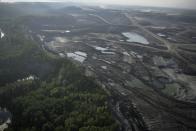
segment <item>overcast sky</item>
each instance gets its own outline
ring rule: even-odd
[[[29,2],[32,1],[39,2],[48,1],[52,1],[65,2],[70,1],[86,3],[100,3],[113,4],[132,5],[136,5],[153,6],[157,6],[168,7],[183,8],[187,8],[196,9],[196,0],[3,0],[1,1],[6,1],[10,2],[17,1],[25,1]]]

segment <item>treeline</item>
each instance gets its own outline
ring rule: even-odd
[[[118,126],[113,119],[111,114],[109,111],[107,103],[107,96],[103,90],[90,78],[84,76],[81,69],[70,62],[69,60],[52,57],[43,52],[37,43],[30,39],[21,32],[25,28],[22,26],[13,28],[15,25],[4,28],[6,35],[0,42],[2,48],[0,48],[0,106],[5,107],[13,114],[12,123],[6,131],[114,131],[118,129]],[[35,76],[35,79],[23,79],[30,75]]]

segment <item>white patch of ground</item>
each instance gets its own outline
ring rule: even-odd
[[[166,39],[173,41],[178,41],[176,39],[169,37]]]
[[[123,55],[129,56],[131,55],[127,52],[123,52]]]
[[[64,37],[56,37],[54,38],[55,42],[64,43],[68,42],[68,40]]]
[[[102,69],[106,70],[107,68],[107,66],[101,66]]]
[[[0,34],[2,35],[0,35],[2,39],[5,35],[2,31]]]
[[[166,37],[166,35],[161,33],[157,33],[158,36],[162,37]]]
[[[152,12],[153,11],[149,9],[150,10],[142,10],[139,12],[148,13]]]
[[[101,51],[107,51],[108,49],[108,47],[105,48],[97,46],[93,46],[96,50]]]
[[[31,75],[27,77],[22,79],[17,80],[18,82],[22,81],[35,80],[37,78],[35,76]]]
[[[73,41],[74,43],[78,43],[82,41]]]
[[[57,48],[63,48],[68,41],[69,43],[69,40],[67,38],[63,37],[54,37],[52,41],[48,42],[45,42],[45,45],[48,46],[49,49],[52,50],[57,50]]]
[[[29,77],[25,78],[25,80],[34,80],[36,78],[34,76],[30,75]]]
[[[108,50],[110,50],[109,47],[103,48],[105,47],[93,46],[96,50],[101,51],[101,53],[106,54],[114,55],[116,53]]]
[[[64,31],[67,33],[68,33],[72,32],[69,30]]]
[[[41,30],[42,32],[53,33],[70,33],[72,31],[68,30]]]
[[[12,119],[8,118],[7,121],[0,125],[0,131],[4,131],[7,127],[8,129],[8,124],[12,123],[11,122],[11,120]]]
[[[77,51],[73,53],[67,53],[67,57],[70,58],[71,58],[82,63],[84,62],[87,56],[87,54],[85,52]]]
[[[134,57],[138,57],[136,58],[142,59],[144,57],[142,56],[137,53],[133,51],[130,52],[130,54]]]
[[[135,59],[133,58],[137,58],[141,60],[143,59],[143,56],[142,56],[137,53],[133,51],[132,51],[129,53],[125,51],[126,52],[123,52],[124,57],[123,55],[123,61],[128,63],[131,64],[135,63]]]
[[[75,54],[85,57],[87,57],[87,53],[79,51],[76,51]]]
[[[116,55],[115,54],[115,52],[103,51],[101,52],[104,54]]]
[[[45,37],[46,36],[38,34],[37,36],[40,40],[41,41],[43,42]]]
[[[44,32],[55,33],[63,33],[65,31],[63,30],[40,30]]]
[[[128,42],[135,42],[143,44],[149,44],[149,41],[147,39],[140,35],[136,33],[132,32],[123,32],[122,35],[128,38],[127,41]]]
[[[59,56],[63,58],[66,56],[62,53],[59,53]]]
[[[182,15],[180,13],[167,13],[168,16],[175,16]]]
[[[166,27],[160,26],[150,26],[151,28],[156,29],[166,29]]]

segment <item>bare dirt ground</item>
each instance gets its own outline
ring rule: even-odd
[[[61,57],[67,57],[85,68],[87,76],[94,77],[100,84],[108,94],[110,97],[109,104],[114,116],[120,125],[123,131],[143,131],[147,130],[158,131],[192,131],[196,130],[196,101],[195,72],[196,66],[193,61],[195,57],[195,51],[190,51],[190,49],[184,49],[183,45],[195,48],[194,43],[184,43],[172,42],[166,38],[161,37],[147,27],[141,24],[130,11],[114,10],[116,11],[110,10],[95,9],[92,11],[86,11],[82,13],[76,12],[68,14],[74,18],[74,22],[59,26],[55,23],[39,22],[40,28],[38,29],[33,28],[33,24],[29,25],[30,29],[34,38],[38,40],[44,49],[59,55]],[[127,41],[128,38],[123,35],[122,32],[132,32],[143,37],[148,40],[149,44],[145,44],[134,42]],[[177,36],[186,33],[190,30],[186,29],[176,34]],[[110,12],[106,16],[102,11]],[[119,18],[121,22],[116,19]]]

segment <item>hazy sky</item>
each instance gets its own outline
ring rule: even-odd
[[[76,2],[93,3],[100,3],[113,4],[132,5],[138,5],[155,6],[171,7],[180,8],[187,8],[196,9],[196,0],[1,0],[4,1],[13,1],[11,2],[16,1],[37,1],[35,2],[40,1],[40,2],[47,1],[56,1],[61,2],[72,1]]]

